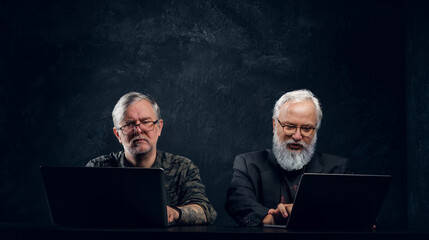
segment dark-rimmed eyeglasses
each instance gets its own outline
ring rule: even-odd
[[[137,129],[137,127],[139,127],[141,131],[148,132],[153,130],[155,126],[159,121],[159,119],[155,121],[144,121],[137,124],[132,122],[130,123],[128,123],[118,129],[121,130],[124,135],[130,135],[135,133]]]
[[[304,137],[311,137],[314,133],[316,128],[311,126],[298,126],[290,124],[284,124],[282,123],[277,119],[280,125],[283,129],[284,134],[288,136],[291,136],[295,134],[298,129],[300,130],[300,134]]]

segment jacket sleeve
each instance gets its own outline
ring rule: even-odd
[[[200,176],[198,167],[192,163],[191,163],[186,170],[185,176],[185,180],[181,184],[180,196],[179,197],[180,201],[179,205],[197,204],[203,209],[207,219],[207,224],[210,224],[214,222],[217,216],[217,214],[211,203],[209,201],[205,193],[205,187],[202,182]]]
[[[349,159],[345,159],[343,165],[343,173],[349,174],[353,173],[351,169],[350,161]]]
[[[225,208],[231,217],[241,226],[257,226],[261,224],[262,220],[266,215],[269,209],[258,202],[258,194],[259,196],[258,186],[260,177],[258,172],[254,169],[249,170],[248,162],[247,164],[245,157],[246,156],[240,155],[235,158],[233,169],[233,174],[230,186],[227,192],[227,198]]]

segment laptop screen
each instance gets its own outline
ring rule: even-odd
[[[391,177],[387,175],[336,174],[328,174],[306,173],[302,176],[295,200],[293,208],[287,223],[287,229],[308,230],[369,230],[374,225],[379,211],[388,189]]]
[[[164,171],[161,169],[149,168],[98,168],[76,167],[61,167],[43,166],[40,167],[51,216],[53,223],[61,226],[91,228],[132,228],[162,226],[168,226],[167,222]]]
[[[337,174],[311,173],[304,173],[301,179],[299,187],[293,203],[292,211],[289,216],[286,225],[263,225],[267,227],[279,227],[291,230],[318,231],[369,231],[374,225],[383,201],[387,193],[391,178],[390,175]]]

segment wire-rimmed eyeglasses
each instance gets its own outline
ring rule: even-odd
[[[126,124],[119,128],[119,130],[121,130],[124,135],[127,135],[134,134],[137,129],[137,127],[139,127],[141,131],[148,132],[153,130],[155,126],[159,121],[159,119],[155,121],[144,121],[137,124],[132,122]]]
[[[298,126],[290,124],[285,124],[281,123],[277,118],[277,120],[282,128],[283,128],[283,133],[284,131],[285,135],[290,136],[294,135],[297,131],[298,129],[300,130],[300,134],[304,137],[311,137],[314,133],[316,128],[311,126]]]

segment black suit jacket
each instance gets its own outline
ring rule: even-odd
[[[281,195],[282,174],[282,170],[276,159],[270,150],[266,150],[241,154],[236,156],[233,167],[233,175],[231,183],[227,193],[227,199],[225,209],[238,224],[245,226],[256,226],[260,224],[270,208],[276,209]],[[315,153],[311,160],[305,168],[305,172],[320,173],[350,173],[349,163],[348,159],[332,155],[319,153]]]

